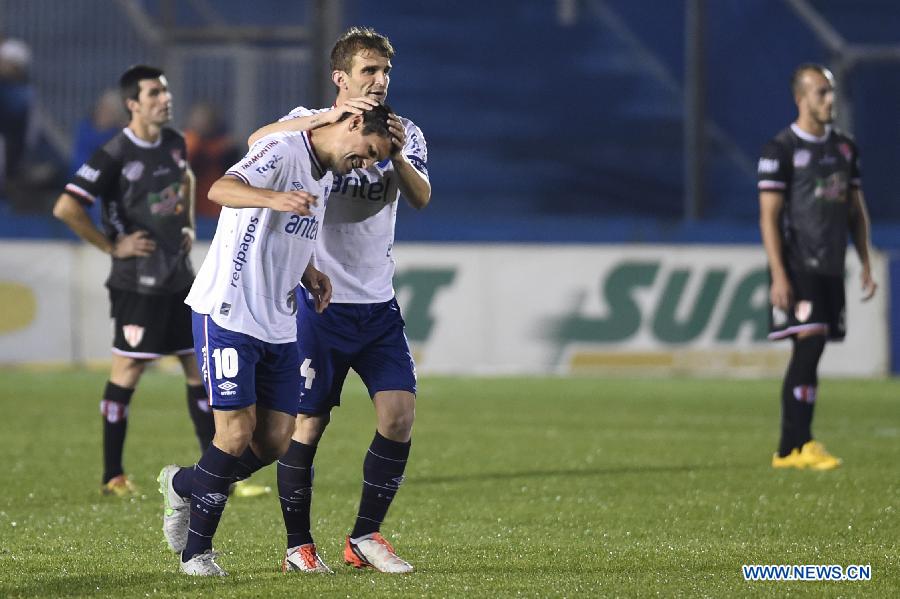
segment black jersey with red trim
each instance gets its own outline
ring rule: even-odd
[[[818,138],[793,125],[781,131],[765,146],[758,164],[758,187],[760,191],[775,191],[784,193],[784,206],[780,219],[780,229],[786,266],[791,270],[836,275],[843,274],[849,231],[849,191],[861,186],[858,148],[850,137],[829,127],[824,136]]]
[[[175,293],[187,287],[193,282],[194,272],[188,255],[182,248],[185,227],[190,227],[190,208],[183,197],[182,186],[187,167],[185,141],[181,134],[169,128],[163,128],[157,142],[150,143],[138,138],[130,129],[125,128],[91,156],[78,170],[64,190],[86,206],[100,200],[102,209],[102,228],[111,241],[119,235],[145,230],[156,243],[156,249],[150,256],[123,259],[113,258],[111,271],[106,283],[107,287],[149,294]]]

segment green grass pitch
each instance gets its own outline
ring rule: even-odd
[[[187,416],[182,379],[162,372],[148,372],[133,400],[125,465],[145,494],[131,502],[99,497],[100,425],[98,406],[104,372],[27,372],[1,371],[3,408],[0,442],[0,597],[110,596],[327,597],[773,596],[900,596],[900,381],[822,381],[815,432],[846,464],[836,472],[774,471],[768,466],[778,429],[778,381],[660,379],[646,380],[578,378],[422,379],[409,475],[383,527],[399,552],[418,568],[411,576],[392,576],[350,569],[341,562],[342,538],[353,524],[361,483],[361,463],[375,426],[373,412],[360,383],[352,381],[318,452],[313,514],[314,533],[323,557],[337,572],[332,576],[281,575],[279,565],[285,540],[276,496],[230,501],[215,541],[227,579],[197,580],[178,574],[176,557],[167,551],[160,530],[161,503],[154,476],[166,462],[193,463],[198,453]],[[745,582],[741,564],[872,564],[871,582]],[[275,487],[273,467],[255,477]]]

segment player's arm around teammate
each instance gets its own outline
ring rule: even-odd
[[[252,147],[258,140],[267,135],[280,132],[296,132],[307,131],[338,122],[346,112],[352,115],[361,114],[380,104],[377,100],[365,95],[338,102],[330,110],[293,118],[289,118],[263,126],[252,133],[248,139],[248,146]]]

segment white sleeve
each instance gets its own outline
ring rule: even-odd
[[[406,142],[403,149],[403,154],[418,171],[428,179],[427,158],[427,147],[425,139],[420,129],[411,121],[407,121],[405,126],[406,130]]]
[[[279,122],[282,122],[314,114],[317,111],[314,111],[302,106],[298,106],[290,111],[288,114],[279,119]]]
[[[278,172],[285,168],[286,162],[285,158],[289,149],[283,138],[279,134],[264,136],[254,144],[246,155],[225,173],[236,178],[253,187],[265,189],[275,189]]]

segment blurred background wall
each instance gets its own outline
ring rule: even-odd
[[[328,105],[333,97],[326,57],[336,36],[349,25],[370,25],[390,37],[397,51],[388,101],[422,128],[428,143],[434,202],[420,213],[401,203],[397,242],[652,244],[759,244],[755,165],[761,146],[796,116],[788,84],[793,67],[804,61],[822,62],[834,68],[840,90],[839,125],[856,136],[863,156],[864,187],[874,226],[873,243],[886,252],[886,273],[898,270],[891,257],[900,244],[900,6],[889,0],[527,0],[519,2],[421,1],[135,0],[0,0],[0,35],[25,43],[28,125],[21,157],[0,193],[0,236],[10,239],[73,239],[48,213],[76,160],[79,128],[95,113],[98,99],[128,65],[142,61],[163,66],[176,98],[175,126],[228,140],[239,153],[249,132],[300,105]],[[200,235],[208,238],[215,227],[214,210],[201,211]],[[541,285],[546,274],[535,272],[533,284]],[[884,314],[884,329],[898,325]]]

